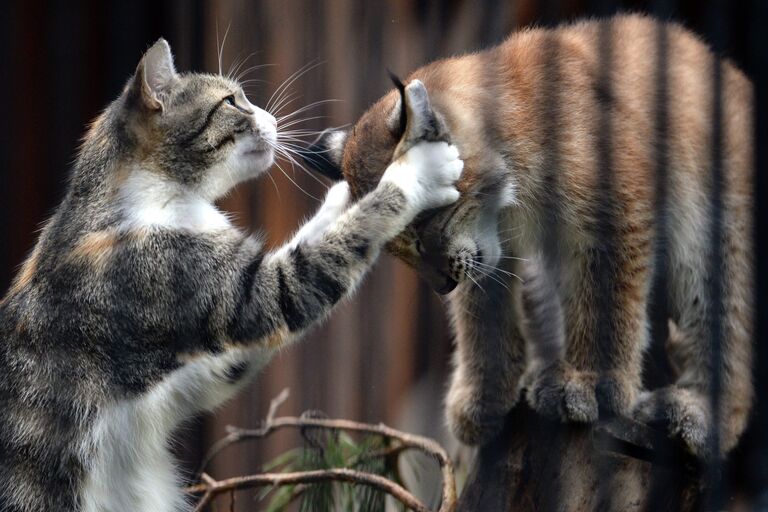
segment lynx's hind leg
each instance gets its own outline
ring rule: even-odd
[[[710,298],[711,294],[706,277],[701,271],[710,251],[707,240],[687,240],[696,246],[678,246],[672,252],[673,272],[671,302],[676,325],[672,324],[668,345],[671,360],[679,374],[673,386],[642,394],[635,410],[636,417],[642,421],[657,421],[667,423],[672,434],[680,437],[692,453],[701,457],[711,456],[712,436],[711,428],[715,418],[711,408],[713,341],[711,330],[715,305]],[[746,426],[753,398],[751,375],[752,311],[751,261],[748,235],[751,231],[749,225],[739,225],[738,210],[731,207],[725,221],[734,223],[725,231],[722,246],[724,260],[720,268],[722,282],[720,328],[719,442],[720,454],[725,454],[735,446]],[[680,256],[701,254],[701,261],[683,260]],[[742,212],[741,219],[747,219],[749,214]]]

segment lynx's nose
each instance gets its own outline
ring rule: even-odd
[[[446,294],[452,291],[458,284],[457,280],[441,269],[441,267],[433,265],[426,261],[422,261],[418,266],[418,273],[427,283],[433,290],[439,294]]]

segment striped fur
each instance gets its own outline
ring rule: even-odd
[[[171,435],[180,422],[227,400],[281,348],[327,316],[335,305],[354,290],[387,240],[397,235],[421,210],[447,205],[459,196],[453,185],[463,169],[456,149],[445,144],[419,144],[394,161],[374,191],[350,205],[347,184],[333,186],[322,208],[284,249],[266,253],[258,239],[236,230],[211,202],[238,182],[264,172],[274,161],[269,142],[275,139],[274,117],[250,104],[238,84],[222,76],[175,73],[168,45],[162,39],[148,51],[120,97],[106,109],[87,134],[73,173],[68,194],[42,232],[36,246],[0,307],[0,512],[77,511],[89,512],[174,511],[187,509],[167,446]]]
[[[733,448],[745,427],[753,397],[751,378],[752,288],[751,225],[753,154],[752,85],[742,73],[682,27],[635,15],[580,22],[552,29],[529,29],[513,35],[496,48],[429,64],[411,74],[426,86],[436,118],[443,119],[466,164],[458,203],[414,224],[388,247],[411,265],[438,291],[448,293],[456,337],[455,369],[447,399],[447,419],[456,434],[467,443],[481,443],[497,432],[501,419],[518,400],[528,360],[514,304],[519,301],[520,283],[513,275],[526,273],[526,259],[545,272],[560,271],[550,277],[563,317],[564,357],[530,376],[528,398],[539,411],[573,421],[594,421],[600,411],[636,415],[646,421],[660,414],[695,454],[706,456],[710,435],[708,394],[712,384],[708,328],[714,315],[708,266],[712,258],[712,193],[721,192],[723,204],[722,265],[717,271],[723,282],[723,351],[720,439],[723,453]],[[356,196],[372,189],[398,141],[391,128],[392,113],[401,109],[398,91],[391,91],[365,113],[344,141],[343,158],[339,163]],[[657,271],[656,248],[665,253],[670,315],[684,335],[674,348],[685,365],[673,386],[652,392],[642,391],[641,374],[644,348],[648,345],[648,309],[651,279]],[[722,69],[722,184],[711,183],[714,103],[712,96],[715,62]],[[663,140],[656,139],[660,36],[666,38],[667,116]],[[666,152],[667,202],[656,210],[656,167],[659,151]],[[600,176],[610,163],[610,184]]]

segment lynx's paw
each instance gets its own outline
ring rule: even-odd
[[[630,414],[636,401],[638,392],[638,386],[634,384],[635,381],[621,372],[613,371],[609,371],[599,377],[596,387],[596,395],[601,415],[620,415],[625,416]]]
[[[708,442],[711,418],[710,409],[707,397],[698,391],[674,386],[642,393],[634,410],[634,415],[637,420],[645,423],[665,425],[672,436],[681,438],[690,452],[698,457],[704,458],[708,456],[710,451]]]
[[[444,142],[421,142],[410,149],[388,167],[381,179],[382,183],[391,182],[400,188],[405,194],[410,205],[417,211],[445,206],[457,201],[460,195],[454,184],[459,178],[463,169],[463,162],[459,157],[459,153],[457,148]]]
[[[595,393],[597,378],[595,373],[577,371],[564,362],[560,361],[550,364],[534,374],[528,377],[527,399],[532,408],[544,416],[552,418],[559,418],[565,421],[585,423],[593,422],[598,419],[598,405]]]
[[[492,401],[478,393],[473,392],[469,386],[461,386],[455,380],[452,384],[446,399],[446,418],[448,426],[453,433],[462,443],[472,446],[481,445],[492,439],[502,429],[506,415],[512,408],[516,401],[515,397],[510,397],[509,403],[504,403],[496,400]]]

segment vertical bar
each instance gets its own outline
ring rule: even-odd
[[[544,140],[548,141],[549,151],[545,152],[542,167],[544,183],[543,189],[550,192],[544,199],[542,211],[550,214],[542,219],[542,252],[548,260],[543,262],[544,271],[550,274],[552,282],[559,282],[562,271],[557,254],[563,199],[559,182],[561,165],[559,123],[558,117],[562,99],[558,93],[562,81],[560,70],[560,42],[555,32],[549,31],[541,40],[544,65],[544,81],[541,94],[537,100],[542,103]],[[566,446],[567,440],[562,431],[556,423],[546,421],[535,415],[532,420],[536,423],[530,442],[532,446]],[[562,468],[548,484],[550,492],[543,496],[540,505],[543,512],[562,510],[562,500],[567,499],[567,489],[563,489],[563,473]],[[543,0],[540,11],[540,21],[546,25],[553,25],[559,14],[560,0]]]
[[[618,255],[616,240],[613,199],[616,195],[613,179],[613,143],[612,139],[613,121],[612,114],[613,82],[613,52],[614,24],[608,18],[600,22],[598,38],[599,64],[598,90],[602,97],[599,107],[599,121],[597,139],[597,191],[596,206],[597,234],[600,246],[596,264],[597,289],[595,295],[597,356],[599,376],[606,375],[614,366],[613,355],[616,337],[623,334],[615,332],[616,324],[614,290],[612,283],[614,276],[614,266]],[[597,506],[601,509],[610,510],[614,508],[612,492],[613,465],[607,454],[596,454],[596,470],[598,486],[598,495]],[[610,10],[610,2],[600,1],[597,7],[598,15],[603,14]],[[601,417],[606,412],[603,403],[603,398],[598,387],[597,397]]]
[[[13,120],[9,101],[1,101],[0,106],[0,116],[4,121],[0,126],[0,221],[0,283],[0,297],[4,295],[10,283],[12,263],[10,243],[11,239],[11,231],[8,226],[13,220],[10,204],[11,164],[12,160],[11,155],[12,145],[10,140],[12,131]],[[0,6],[0,69],[6,70],[13,74],[11,55],[14,33],[12,20],[15,19],[15,1],[9,1]],[[0,85],[0,98],[11,98],[11,80],[1,80]]]
[[[669,291],[667,287],[669,229],[667,215],[669,178],[668,174],[669,158],[668,152],[669,122],[669,40],[668,25],[663,21],[659,21],[656,30],[656,59],[654,111],[654,138],[653,142],[655,186],[654,206],[655,220],[653,279],[650,301],[651,307],[649,314],[651,321],[651,348],[648,355],[654,358],[654,381],[649,384],[656,387],[667,384],[670,379],[665,343],[668,336],[667,322],[670,316],[669,305]],[[672,471],[652,464],[649,490],[644,508],[649,512],[659,510],[674,510],[679,509],[683,467],[675,467]],[[667,0],[655,0],[652,11],[660,20],[669,19],[677,3]],[[655,454],[657,461],[663,459],[672,461],[671,454]],[[656,411],[653,417],[661,417],[661,411]]]
[[[709,398],[712,415],[712,424],[709,441],[709,459],[706,464],[705,487],[706,491],[705,506],[707,510],[722,510],[725,500],[725,492],[722,471],[723,466],[720,454],[721,399],[723,366],[722,348],[724,328],[723,324],[724,310],[723,292],[724,288],[723,277],[723,199],[725,183],[724,177],[723,144],[723,103],[722,92],[723,86],[721,53],[725,46],[726,36],[727,5],[721,0],[712,0],[709,17],[712,42],[715,52],[712,68],[712,105],[711,116],[712,128],[710,174],[710,221],[709,230],[710,250],[707,264],[708,300],[709,361],[710,381]]]
[[[751,67],[754,71],[755,113],[755,133],[753,141],[755,152],[754,187],[755,313],[754,340],[756,366],[754,379],[757,402],[754,414],[753,430],[756,438],[749,462],[748,474],[752,475],[757,494],[752,505],[753,510],[768,510],[768,403],[768,316],[759,312],[768,312],[768,93],[768,31],[764,30],[768,22],[768,3],[763,0],[752,0],[751,47]]]

